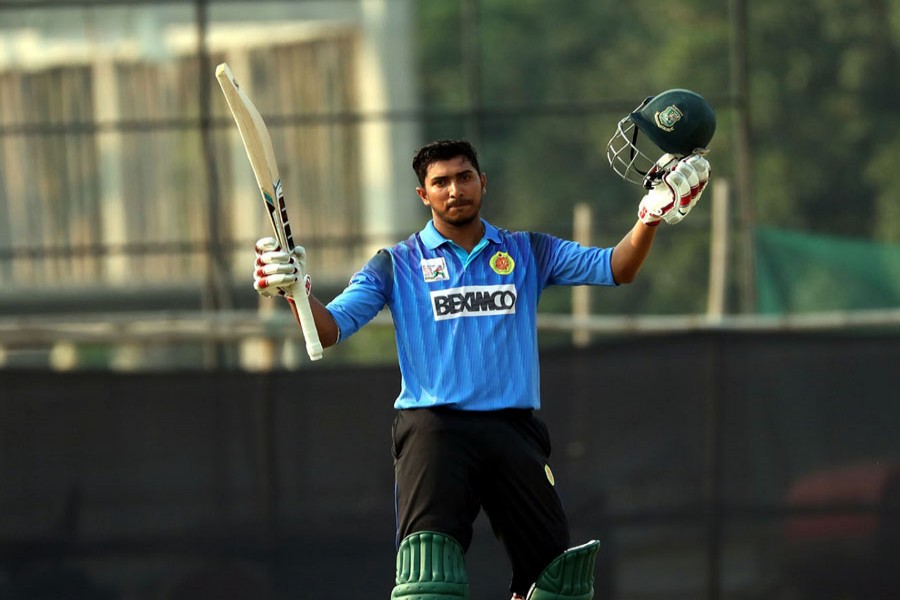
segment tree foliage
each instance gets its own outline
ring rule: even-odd
[[[618,119],[645,97],[676,86],[692,89],[708,97],[720,119],[710,158],[716,177],[734,177],[734,126],[737,101],[731,88],[734,34],[729,4],[714,0],[618,3],[523,0],[421,0],[417,5],[417,30],[424,103],[432,108],[473,109],[478,127],[440,118],[426,124],[428,138],[464,134],[476,138],[490,182],[487,216],[505,227],[538,229],[570,237],[572,206],[587,201],[595,207],[595,244],[614,244],[632,223],[640,190],[617,179],[606,163],[604,149]],[[812,0],[804,3],[748,2],[747,52],[754,224],[900,243],[900,171],[893,163],[900,154],[900,59],[900,0]],[[647,268],[647,281],[616,297],[604,309],[626,312],[702,312],[705,303],[709,212],[701,207],[675,231],[666,231]]]

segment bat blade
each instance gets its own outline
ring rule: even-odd
[[[255,105],[241,88],[227,64],[223,63],[217,66],[215,74],[238,129],[268,214],[276,239],[283,250],[292,251],[295,246],[292,235],[274,150],[268,128]],[[300,272],[298,278],[298,290],[285,293],[303,332],[309,357],[312,361],[322,358],[323,353],[308,298],[308,279],[305,272]]]
[[[283,249],[290,250],[279,226],[279,195],[282,195],[282,188],[273,146],[264,120],[254,104],[241,88],[227,64],[222,62],[216,69],[215,74],[236,124],[261,194],[265,203],[275,235]]]

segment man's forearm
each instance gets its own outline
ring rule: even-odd
[[[639,220],[634,226],[615,247],[611,259],[611,265],[615,281],[620,284],[632,282],[646,259],[652,247],[656,232],[658,227],[647,225]]]

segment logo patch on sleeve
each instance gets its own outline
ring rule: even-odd
[[[497,253],[492,256],[489,263],[493,271],[500,275],[509,275],[514,269],[515,263],[511,256],[507,253],[498,251]]]
[[[425,282],[429,283],[431,282],[449,280],[449,276],[445,260],[442,256],[437,258],[425,259],[421,259],[421,266]]]

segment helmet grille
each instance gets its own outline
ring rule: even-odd
[[[642,184],[646,175],[654,166],[656,162],[639,149],[638,142],[640,131],[629,115],[619,121],[615,132],[608,142],[606,152],[608,161],[613,170],[626,181],[637,184]]]

